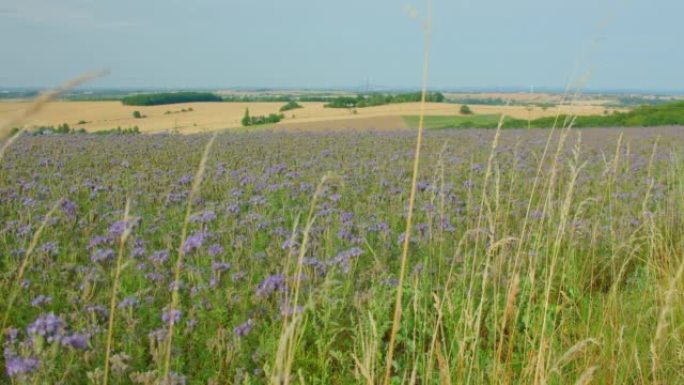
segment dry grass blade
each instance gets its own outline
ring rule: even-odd
[[[413,169],[408,211],[402,248],[402,252],[400,264],[400,271],[394,308],[394,312],[387,354],[383,384],[388,385],[390,381],[391,371],[396,338],[400,326],[402,315],[402,304],[403,286],[406,270],[411,234],[412,221],[417,187],[417,182],[423,133],[424,128],[425,108],[427,93],[430,53],[430,38],[432,10],[432,1],[428,0],[428,19],[425,26],[425,46],[423,68],[421,100],[421,109],[414,158]]]
[[[122,269],[123,256],[126,243],[131,232],[131,227],[129,214],[130,210],[130,199],[127,199],[125,207],[123,222],[124,224],[124,230],[121,235],[119,241],[119,248],[111,291],[110,300],[108,324],[105,355],[105,367],[104,372],[103,385],[107,385],[109,380],[111,347],[113,340],[113,331],[119,282]]]
[[[597,345],[598,343],[595,339],[589,338],[579,342],[566,351],[557,361],[552,368],[550,372],[555,372],[559,373],[559,371],[565,364],[571,360],[577,355],[585,350],[588,346],[593,345]]]
[[[593,378],[594,373],[600,368],[597,366],[592,366],[583,372],[581,376],[579,377],[575,383],[575,385],[586,385],[590,383]]]
[[[290,380],[290,374],[292,367],[298,339],[297,331],[296,327],[302,317],[297,311],[299,304],[299,297],[301,282],[303,262],[307,249],[310,235],[312,227],[316,218],[315,211],[319,197],[320,197],[327,182],[335,176],[331,172],[322,177],[320,182],[313,196],[309,209],[303,235],[302,243],[299,249],[294,278],[295,282],[293,294],[288,300],[285,307],[293,309],[293,317],[284,317],[283,322],[283,328],[279,340],[273,375],[271,379],[272,383],[287,385]]]
[[[671,281],[665,296],[663,307],[660,313],[654,337],[650,345],[652,365],[652,379],[654,384],[658,383],[657,377],[658,361],[658,346],[659,342],[663,337],[668,326],[668,317],[672,311],[673,307],[672,302],[677,290],[677,285],[681,283],[682,278],[684,275],[684,257],[679,266],[675,276]]]

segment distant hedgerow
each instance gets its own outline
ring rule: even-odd
[[[195,102],[221,102],[222,98],[219,96],[212,93],[204,92],[174,92],[172,93],[161,93],[139,94],[127,96],[122,99],[122,104],[133,106],[147,106],[173,104]]]

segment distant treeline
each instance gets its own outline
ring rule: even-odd
[[[506,105],[510,103],[508,101],[501,98],[484,98],[462,97],[455,98],[449,98],[446,102],[460,104],[483,105]]]
[[[221,97],[212,93],[204,92],[176,92],[172,93],[162,93],[138,94],[124,97],[121,101],[124,105],[135,106],[148,106],[195,102],[220,102],[224,100]]]
[[[324,106],[328,108],[359,108],[392,104],[412,102],[419,102],[422,98],[422,94],[419,92],[411,92],[413,93],[391,94],[372,94],[364,95],[360,94],[355,97],[345,96],[338,97],[331,100]],[[426,96],[426,101],[431,102],[444,102],[445,98],[443,94],[438,92],[433,93],[428,93]]]
[[[678,125],[684,126],[684,102],[675,102],[662,105],[643,105],[627,112],[614,112],[611,114],[571,117],[566,115],[561,115],[556,121],[556,117],[545,117],[529,121],[522,119],[505,119],[503,126],[505,128],[549,128],[554,126],[559,127],[567,126],[571,121],[573,127],[580,128],[605,127],[644,127]],[[468,126],[472,128],[496,128],[496,123],[489,123]]]
[[[110,129],[91,132],[87,132],[84,128],[72,128],[66,123],[55,126],[42,126],[29,130],[25,130],[24,134],[32,136],[51,135],[68,135],[83,134],[106,135],[127,135],[140,134],[139,126],[134,126],[125,128],[119,127]],[[12,136],[21,130],[15,127],[10,131],[9,135]]]
[[[627,96],[618,98],[618,102],[613,105],[618,107],[622,106],[629,107],[645,105],[662,105],[671,103],[674,101],[670,98],[664,98],[659,96],[648,98],[650,97],[632,96]]]
[[[240,96],[236,96],[231,95],[227,96],[223,96],[222,99],[225,102],[233,102],[237,103],[244,102],[279,102],[286,103],[292,101],[294,98],[290,96],[246,96],[248,95]]]

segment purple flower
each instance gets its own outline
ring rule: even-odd
[[[50,256],[56,256],[58,253],[58,247],[56,243],[54,242],[47,242],[39,247],[38,250],[40,252]]]
[[[89,338],[88,334],[75,333],[70,335],[66,336],[61,339],[62,346],[69,346],[76,349],[85,350],[88,348]]]
[[[205,223],[203,224],[209,223],[215,220],[216,218],[216,214],[212,211],[206,211],[201,213],[192,215],[189,220],[194,223]]]
[[[222,262],[213,262],[212,265],[212,270],[215,272],[221,272],[229,270],[231,268],[231,264],[230,263]]]
[[[449,219],[450,218],[444,218],[442,219],[441,224],[441,228],[446,232],[453,232],[456,230],[454,226],[451,223]]]
[[[134,297],[130,296],[125,298],[121,301],[119,303],[117,306],[119,309],[130,308],[136,307],[138,304],[138,300]]]
[[[224,248],[220,245],[218,244],[214,244],[208,247],[208,255],[213,257],[223,253],[224,252]]]
[[[107,318],[109,313],[107,309],[103,306],[99,305],[87,305],[85,309],[87,312],[92,314],[100,318],[101,319],[105,319]]]
[[[341,252],[336,255],[331,262],[331,264],[339,266],[345,273],[349,273],[349,267],[351,259],[361,256],[364,252],[359,248],[355,247]]]
[[[77,205],[73,202],[67,199],[64,199],[61,204],[60,207],[61,209],[66,215],[71,216],[75,216],[77,209]]]
[[[90,257],[91,261],[96,263],[109,261],[114,259],[115,255],[115,252],[111,249],[97,249]]]
[[[286,286],[285,277],[283,274],[276,274],[270,276],[265,279],[258,285],[256,289],[256,293],[257,297],[261,298],[269,296],[272,293],[276,291],[283,292],[286,290]]]
[[[170,254],[168,250],[160,250],[153,252],[151,256],[149,258],[153,263],[162,264],[166,263],[168,260]]]
[[[123,221],[118,221],[111,225],[109,229],[109,234],[110,238],[115,239],[121,238],[124,233],[127,229],[127,225],[126,221],[121,220]]]
[[[327,272],[327,265],[318,259],[314,258],[304,258],[302,262],[302,264],[306,266],[310,266],[314,269],[315,269],[319,276],[324,276]]]
[[[171,309],[166,311],[162,313],[161,318],[164,323],[168,325],[176,324],[180,321],[181,317],[182,314],[180,310],[175,309]]]
[[[33,336],[39,336],[47,338],[50,343],[53,338],[62,334],[65,326],[65,324],[61,317],[57,316],[52,313],[48,313],[40,316],[32,323],[27,328],[27,334]]]
[[[389,225],[385,222],[379,222],[376,224],[372,225],[368,227],[368,232],[379,232],[387,234],[389,234],[390,230]]]
[[[182,247],[182,251],[186,254],[198,249],[202,246],[205,239],[205,234],[201,232],[197,232],[192,235],[185,240]]]
[[[107,237],[101,236],[94,236],[89,242],[88,249],[92,249],[101,245],[110,243],[110,241]]]
[[[131,252],[131,256],[134,258],[140,258],[144,256],[145,254],[145,248],[143,247],[135,247]]]
[[[193,181],[193,175],[189,174],[186,174],[179,179],[178,184],[181,185],[186,185]]]
[[[254,321],[250,318],[245,322],[235,327],[234,330],[235,334],[239,337],[243,337],[249,334],[251,330],[252,330],[254,325]]]
[[[31,301],[31,306],[34,307],[38,307],[44,304],[50,304],[52,301],[52,297],[41,295],[39,295]]]
[[[348,224],[353,218],[353,213],[349,212],[343,212],[340,216],[341,221],[346,224]]]
[[[228,206],[227,211],[232,214],[239,214],[241,210],[240,204],[236,203],[233,203]]]
[[[294,239],[293,238],[289,238],[281,245],[281,249],[284,250],[289,250],[291,251],[299,247],[299,243]]]
[[[10,377],[17,377],[24,376],[35,371],[39,367],[40,363],[38,359],[34,357],[30,357],[26,358],[16,356],[5,350],[5,362],[6,374]]]

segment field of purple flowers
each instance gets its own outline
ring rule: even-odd
[[[210,135],[80,136],[20,137],[0,162],[0,308],[4,368],[1,384],[377,384],[383,379],[396,289],[403,284],[403,313],[390,373],[391,384],[625,384],[684,384],[684,222],[684,128],[529,131],[466,130],[428,132],[424,139],[406,279],[398,278],[416,136],[414,132],[354,133],[221,133],[209,147]]]

